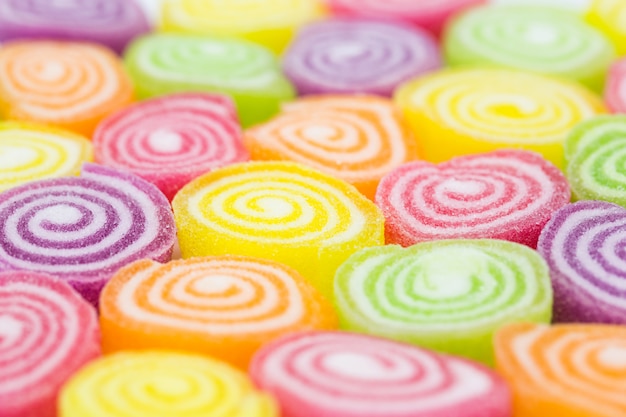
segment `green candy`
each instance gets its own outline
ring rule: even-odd
[[[507,241],[483,239],[479,240],[446,240],[422,243],[406,248],[391,246],[367,248],[354,254],[340,267],[335,276],[334,299],[339,315],[342,329],[381,336],[480,361],[487,364],[493,364],[492,336],[501,326],[516,322],[550,323],[552,303],[552,290],[547,264],[537,252],[523,245]]]
[[[136,88],[137,95],[142,99],[178,92],[195,91],[214,92],[230,95],[236,103],[243,126],[249,126],[266,120],[278,112],[282,102],[292,99],[294,95],[294,88],[281,73],[278,60],[268,49],[250,42],[236,39],[169,34],[153,34],[135,40],[125,54],[125,62]]]
[[[602,90],[608,68],[616,56],[615,48],[603,34],[583,21],[580,16],[570,12],[547,7],[517,6],[486,6],[472,9],[454,20],[447,30],[444,41],[445,54],[448,64],[455,66],[468,65],[488,65],[526,70],[538,73],[569,78],[582,83],[598,92]]]
[[[611,202],[626,207],[626,115],[604,115],[592,118],[578,124],[570,133],[564,144],[566,167],[566,174],[575,200],[601,200]]]

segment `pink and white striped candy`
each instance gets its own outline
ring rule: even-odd
[[[56,417],[56,397],[61,386],[69,377],[86,363],[100,355],[100,333],[95,309],[86,302],[67,283],[41,273],[11,271],[0,273],[0,417]]]
[[[502,379],[486,367],[463,359],[439,354],[408,345],[363,335],[337,332],[315,332],[290,335],[263,348],[254,357],[250,371],[252,377],[259,387],[273,394],[280,401],[283,417],[508,417],[512,414],[509,390]]]
[[[609,73],[605,90],[605,100],[610,110],[615,113],[626,113],[626,59],[622,59],[613,65]]]

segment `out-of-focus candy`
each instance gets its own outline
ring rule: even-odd
[[[586,17],[587,21],[602,31],[612,40],[616,47],[620,56],[626,54],[626,20],[626,3],[622,0],[592,0],[591,6],[587,13]]]
[[[404,163],[418,158],[418,144],[400,114],[389,100],[373,96],[333,96],[329,95],[301,99],[283,106],[282,113],[265,124],[259,125],[247,131],[245,135],[246,145],[254,160],[289,160],[302,163],[344,180],[353,185],[369,198],[373,199],[378,183],[383,175]]]
[[[529,324],[516,324],[504,328],[496,335],[495,344],[498,371],[507,381],[513,390],[514,416],[519,417],[554,416],[598,417],[616,417],[626,415],[626,399],[624,395],[626,372],[626,328],[619,326],[595,325],[561,325],[552,327]]]
[[[68,282],[92,304],[97,305],[99,293],[106,282],[120,267],[139,259],[147,258],[163,261],[169,260],[175,239],[175,224],[168,201],[156,187],[131,174],[92,164],[84,164],[81,176],[35,181],[0,193],[0,271],[11,270],[29,270],[43,272],[58,276]]]
[[[438,45],[431,35],[417,28],[402,24],[346,19],[338,19],[311,24],[302,29],[285,54],[283,61],[283,68],[286,75],[294,84],[300,94],[349,93],[363,93],[390,96],[395,88],[401,83],[411,78],[440,67],[441,61]]]
[[[255,356],[250,372],[256,383],[276,396],[280,403],[284,417],[334,416],[339,417],[509,417],[511,413],[511,393],[502,378],[486,367],[458,358],[446,356],[389,340],[347,333],[317,332],[292,335],[270,344]]]
[[[234,254],[271,259],[293,267],[312,282],[326,296],[332,295],[332,280],[337,267],[353,253],[364,247],[382,245],[384,241],[384,217],[375,205],[347,183],[298,164],[286,162],[252,162],[218,169],[195,180],[186,186],[177,194],[172,203],[178,229],[178,236],[183,257]]]
[[[538,152],[558,167],[563,167],[563,142],[570,129],[579,122],[605,110],[600,98],[576,83],[518,71],[499,69],[466,69],[443,71],[422,77],[406,84],[396,93],[396,101],[417,134],[424,149],[424,159],[434,162],[443,162],[455,156],[487,152],[501,148],[521,148]]]
[[[81,165],[85,162],[90,162],[93,158],[92,145],[87,138],[60,129],[50,128],[35,124],[15,122],[0,122],[0,192],[27,182],[47,178],[77,175],[80,171]]]
[[[67,379],[82,366],[100,354],[100,333],[95,309],[86,302],[66,283],[44,274],[12,271],[0,273],[0,416],[5,417],[56,417],[56,404],[58,392]]]
[[[492,338],[495,331],[506,324],[522,321],[548,323],[552,313],[552,292],[549,273],[546,263],[537,252],[523,245],[501,240],[482,239],[478,240],[444,240],[418,244],[408,248],[389,246],[363,249],[352,256],[338,269],[335,279],[335,300],[342,329],[377,335],[481,361],[490,365],[493,359]]]
[[[250,158],[243,145],[242,135],[233,103],[228,97],[198,93],[182,93],[145,101],[115,114],[101,123],[95,133],[93,139],[96,162],[112,167],[129,170],[155,185],[171,200],[180,188],[195,178],[215,168],[237,162],[244,162]]]
[[[193,91],[216,92],[230,95],[237,105],[241,122],[245,126],[263,121],[278,112],[281,103],[294,97],[294,90],[290,83],[281,73],[277,58],[268,49],[253,43],[236,39],[168,34],[154,34],[140,38],[131,44],[125,55],[126,64],[140,98],[148,98],[171,93]]]
[[[616,113],[626,113],[626,59],[619,60],[610,69],[604,96],[610,110]]]
[[[271,397],[256,390],[246,375],[224,363],[206,357],[165,351],[139,353],[121,353],[105,357],[93,362],[81,370],[62,388],[59,404],[59,417],[194,417],[279,417],[278,406]]]
[[[512,6],[504,7],[486,6],[472,9],[453,20],[446,31],[445,42],[445,53],[448,64],[456,66],[495,66],[533,71],[533,72],[567,78],[580,82],[597,91],[601,91],[604,85],[607,71],[616,55],[614,46],[600,31],[587,24],[578,16],[569,12],[543,7]]]
[[[16,39],[52,39],[82,41],[89,41],[105,45],[120,53],[131,39],[149,30],[149,26],[146,16],[135,0],[72,0],[68,1],[32,0],[0,0],[0,41]]]
[[[514,5],[523,5],[528,6],[528,5],[548,7],[575,12],[579,14],[586,12],[589,8],[592,0],[490,0],[489,3],[493,5],[503,6]]]
[[[517,150],[503,150],[489,153],[456,158],[436,166],[426,162],[414,162],[398,168],[383,178],[377,191],[376,202],[386,216],[386,242],[407,246],[424,241],[451,238],[485,238],[502,239],[524,244],[534,248],[542,228],[548,221],[552,213],[570,202],[570,190],[566,179],[560,171],[538,154]]]

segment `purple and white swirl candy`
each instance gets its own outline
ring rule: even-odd
[[[25,270],[48,273],[59,277],[70,283],[88,301],[96,306],[101,288],[119,268],[137,260],[147,258],[162,262],[170,260],[176,236],[173,215],[167,199],[155,186],[129,173],[119,171],[94,164],[84,164],[81,176],[37,181],[0,193],[0,270]]]
[[[566,206],[555,212],[541,233],[537,249],[547,261],[550,268],[554,291],[554,322],[578,322],[589,323],[626,324],[626,209],[615,204],[599,201],[581,201]]]
[[[118,52],[122,52],[128,42],[137,36],[150,31],[150,26],[143,10],[135,0],[0,0],[0,41],[4,41],[16,39],[52,39],[95,42],[105,45]]]
[[[414,77],[441,67],[441,57],[436,41],[431,35],[421,29],[403,24],[360,20],[336,19],[311,24],[303,28],[285,54],[283,65],[284,72],[296,87],[300,95],[334,93],[362,93],[389,96],[398,85]]]

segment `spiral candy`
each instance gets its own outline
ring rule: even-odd
[[[146,98],[172,93],[190,91],[199,91],[223,93],[231,96],[237,105],[241,122],[245,127],[265,120],[277,112],[281,103],[292,98],[294,94],[293,87],[281,73],[277,59],[269,50],[250,42],[236,39],[168,34],[153,34],[139,39],[132,43],[125,55],[127,67],[136,87],[139,97]]]
[[[626,59],[621,59],[612,66],[609,73],[604,97],[610,110],[616,113],[626,113]]]
[[[364,247],[384,244],[384,218],[375,205],[347,183],[298,164],[283,162],[254,162],[234,165],[216,170],[197,179],[186,186],[177,194],[172,203],[183,257],[234,254],[270,259],[293,267],[312,282],[323,294],[330,296],[332,292],[332,278],[337,267],[351,254]]]
[[[458,358],[450,357],[392,341],[355,334],[332,332],[316,332],[292,335],[272,343],[256,354],[250,372],[257,385],[275,395],[280,402],[284,417],[332,416],[337,417],[446,417],[462,415],[466,417],[509,417],[511,412],[510,393],[503,380],[492,371],[480,365]]]
[[[626,414],[626,399],[624,395],[626,372],[626,329],[620,326],[596,325],[560,325],[552,327],[529,324],[516,324],[504,328],[496,335],[495,344],[498,371],[507,381],[513,390],[514,404],[514,415],[520,417],[543,416],[615,417]]]
[[[626,55],[626,26],[624,23],[626,20],[626,4],[621,0],[592,0],[591,6],[587,12],[586,19],[588,22],[602,31],[612,40],[617,49],[620,56]]]
[[[105,357],[88,365],[76,374],[62,390],[59,403],[59,417],[120,417],[124,416],[179,417],[278,417],[279,413],[273,399],[255,389],[246,375],[221,362],[200,356],[165,351],[140,353],[121,353]]]
[[[95,310],[88,304],[66,283],[44,274],[11,271],[0,273],[0,414],[4,417],[56,417],[56,396],[63,383],[82,366],[100,354],[100,334]]]
[[[490,364],[492,360],[491,338],[494,332],[504,324],[522,321],[546,323],[551,320],[552,292],[548,268],[541,256],[526,246],[506,241],[482,239],[478,240],[443,240],[418,244],[406,249],[396,246],[363,249],[352,256],[338,269],[335,279],[335,301],[342,328],[394,339],[441,351],[471,358]]]
[[[548,221],[552,213],[570,202],[570,190],[564,175],[553,165],[537,154],[528,151],[502,150],[489,153],[456,158],[438,165],[422,162],[415,162],[401,166],[383,178],[377,190],[376,203],[386,216],[386,242],[407,246],[424,241],[451,238],[487,238],[502,239],[524,244],[534,248],[542,228]]]
[[[173,217],[167,200],[155,187],[133,175],[93,164],[84,164],[81,176],[37,181],[17,187],[0,194],[0,271],[13,269],[37,271],[59,276],[69,283],[90,302],[97,306],[99,293],[106,282],[119,268],[138,259],[148,258],[160,261],[169,261],[175,239],[175,227]]]
[[[307,25],[300,32],[285,54],[283,61],[284,72],[301,94],[348,93],[361,93],[391,96],[394,89],[404,81],[440,67],[441,61],[438,45],[432,36],[420,29],[409,26],[375,21],[350,20],[335,19]]]
[[[563,142],[570,129],[579,122],[606,110],[598,97],[577,84],[519,71],[496,69],[466,69],[444,71],[422,77],[403,86],[396,94],[396,100],[424,147],[424,159],[433,162],[443,162],[455,156],[487,152],[501,148],[521,148],[538,152],[558,167],[563,167]]]
[[[185,93],[172,95],[145,101],[115,114],[101,123],[95,133],[93,139],[96,162],[112,167],[129,170],[155,185],[171,200],[180,188],[195,178],[215,168],[237,162],[244,162],[250,158],[243,145],[242,135],[233,103],[228,97],[198,93]]]
[[[282,113],[266,123],[248,130],[245,135],[246,145],[254,160],[289,160],[307,165],[352,184],[369,198],[373,199],[378,183],[383,175],[404,163],[418,158],[419,146],[400,114],[389,100],[372,96],[337,96],[329,95],[297,100],[284,106]]]

